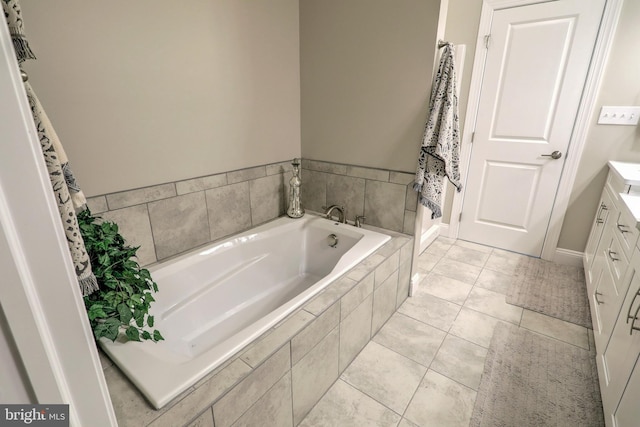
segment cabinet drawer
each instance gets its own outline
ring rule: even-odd
[[[610,337],[615,321],[620,309],[621,300],[618,304],[617,292],[614,283],[614,276],[609,264],[605,264],[596,280],[594,293],[590,295],[590,305],[592,309],[595,342],[597,353],[602,354],[604,353]]]
[[[590,286],[592,282],[592,266],[605,228],[609,226],[612,222],[612,218],[611,214],[615,212],[613,199],[609,190],[606,186],[603,190],[596,214],[589,237],[587,245],[584,252],[587,284]]]
[[[616,290],[620,290],[620,285],[629,263],[627,256],[624,251],[617,235],[620,234],[614,224],[612,224],[611,231],[610,233],[605,233],[606,240],[604,242],[602,249],[605,258],[613,274]]]
[[[621,206],[619,210],[620,211],[616,220],[613,224],[614,232],[617,236],[621,247],[628,259],[630,259],[632,255],[640,232],[636,227],[636,221],[625,208]]]

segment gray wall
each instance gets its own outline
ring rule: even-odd
[[[27,34],[38,59],[24,65],[33,85],[60,136],[80,183],[87,195],[92,196],[276,162],[300,156],[299,12],[297,0],[242,1],[230,0],[194,0],[183,2],[167,0],[106,1],[59,0],[54,2],[25,0],[22,4]]]
[[[637,126],[597,125],[597,117],[602,105],[640,105],[640,24],[640,2],[632,0],[625,0],[613,46],[596,105],[597,109],[592,118],[584,153],[581,160],[559,241],[559,247],[579,251],[584,250],[608,170],[605,163],[609,160],[640,162],[640,132]]]
[[[449,0],[445,32],[445,39],[455,44],[466,45],[466,50],[463,73],[459,90],[459,119],[461,132],[464,132],[464,125],[466,118],[466,111],[468,104],[468,95],[470,87],[474,59],[475,57],[475,47],[479,25],[482,1],[476,0],[471,1],[467,0]],[[446,179],[446,199],[444,205],[442,222],[449,224],[455,189]]]
[[[614,43],[596,104],[596,110],[591,122],[585,146],[557,247],[582,252],[584,249],[607,173],[606,161],[610,160],[631,161],[640,161],[640,133],[635,126],[623,126],[597,125],[597,116],[602,105],[640,105],[640,58],[637,54],[640,43],[640,2],[627,0],[624,4]],[[467,44],[467,55],[460,99],[461,119],[465,116],[471,72],[482,1],[449,0],[449,13],[447,21],[446,38],[453,43]],[[451,206],[451,198],[443,215],[448,221]]]
[[[301,86],[302,146],[303,158],[409,172],[415,172],[417,157],[426,118],[432,74],[440,0],[300,0]]]

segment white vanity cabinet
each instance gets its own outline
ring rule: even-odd
[[[640,365],[636,367],[640,353],[640,250],[636,246],[638,242],[640,218],[640,164],[609,162],[610,169],[584,255],[584,265],[596,347],[596,357],[606,425],[610,427],[634,427],[640,425]]]
[[[617,407],[611,416],[611,421],[607,420],[607,425],[619,427],[634,426],[638,426],[640,418],[640,406],[639,402],[640,396],[640,365],[637,363],[630,377],[623,395],[622,396]]]
[[[596,347],[599,352],[603,352],[608,342],[629,284],[623,280],[634,247],[638,238],[638,232],[635,222],[627,210],[620,193],[628,193],[635,182],[624,174],[625,169],[620,162],[609,162],[610,169],[585,252],[584,263],[589,301],[592,317]],[[640,171],[637,176],[640,180]]]
[[[640,367],[638,360],[640,353],[640,250],[635,248],[623,281],[628,284],[628,290],[609,341],[603,352],[598,349],[597,362],[606,426],[614,427],[637,426],[640,419]]]
[[[626,388],[640,353],[640,319],[634,320],[635,316],[640,318],[640,250],[635,249],[628,268],[623,279],[624,286],[628,289],[621,308],[618,313],[614,328],[606,348],[601,352],[598,348],[597,361],[604,412],[609,426],[626,426],[613,422],[621,399],[627,393]],[[640,394],[635,394],[636,402],[640,399]],[[640,405],[634,405],[640,410]]]
[[[611,211],[614,207],[613,200],[608,186],[605,185],[599,204],[595,220],[592,227],[584,254],[584,265],[587,273],[589,273],[593,264],[596,252],[605,228],[609,228],[608,226],[615,213]],[[587,277],[587,280],[592,279],[592,277]]]

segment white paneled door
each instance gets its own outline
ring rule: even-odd
[[[494,11],[487,46],[486,59],[470,160],[459,232],[459,238],[540,257],[565,159],[571,154],[568,147],[602,16],[605,0],[559,0]]]

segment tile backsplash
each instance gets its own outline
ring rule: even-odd
[[[286,214],[288,185],[292,170],[290,160],[266,165],[93,197],[87,201],[91,211],[107,220],[116,222],[130,246],[140,246],[138,257],[141,265],[151,264],[258,225]],[[366,216],[365,223],[406,234],[413,234],[418,195],[411,188],[414,174],[304,159],[302,163],[302,203],[306,210],[322,212],[324,206],[335,204],[343,206],[348,220],[352,222],[357,214]]]
[[[302,202],[306,209],[321,212],[325,206],[336,205],[344,206],[347,219],[353,221],[357,215],[366,217],[364,222],[374,226],[407,234],[413,235],[417,203],[417,194],[412,188],[414,174],[313,160],[302,159]]]

